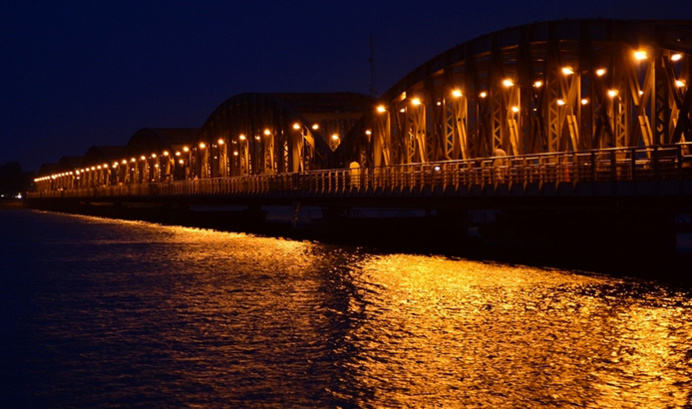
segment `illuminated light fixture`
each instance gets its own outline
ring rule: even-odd
[[[146,158],[143,154],[140,158],[140,160],[144,161],[145,159],[146,161]]]
[[[366,130],[365,133],[367,135],[371,135],[372,133],[372,131],[370,130]]]
[[[562,70],[561,70],[564,75],[570,75],[574,74],[573,68],[568,66],[564,67],[563,66]]]
[[[118,162],[114,162],[112,166],[113,168],[114,166],[114,168],[119,166]]]
[[[433,170],[437,172],[438,172],[442,169],[441,168],[439,165],[435,165],[437,166],[434,166]]]
[[[379,105],[376,107],[376,111],[380,113],[382,113],[386,112],[386,109],[384,105]]]
[[[675,82],[676,86],[680,88],[685,87],[686,83],[684,80],[676,80]]]
[[[437,106],[441,106],[442,104],[441,100],[440,102],[439,100],[436,104]]]
[[[605,68],[600,68],[596,70],[596,75],[600,77],[604,76],[606,73],[607,72]]]
[[[240,155],[239,154],[239,152],[237,151],[233,151],[233,155],[236,156]]]
[[[259,141],[261,139],[260,135],[256,135],[255,138],[255,139]]]
[[[543,82],[539,80],[538,80],[534,82],[533,85],[534,88],[541,88],[543,86]]]
[[[638,96],[639,94],[640,96],[644,94],[645,93],[641,90],[639,90],[638,92]]]
[[[168,151],[164,151],[163,154],[163,156],[169,156],[169,152]]]
[[[181,152],[180,151],[176,151],[175,154],[175,156],[179,157],[181,154]]]
[[[505,79],[502,81],[502,85],[506,87],[510,87],[514,86],[514,84],[513,80],[509,79]]]
[[[223,145],[225,142],[223,139],[219,138],[217,142],[219,145]]]
[[[244,134],[240,134],[239,137],[240,140],[242,141],[246,140],[246,136]]]
[[[400,96],[400,100],[402,101],[406,99],[407,98],[407,94],[405,90]]]
[[[109,167],[107,163],[105,163],[102,165],[104,168],[108,168]]]
[[[127,160],[125,159],[124,159],[120,162],[123,164],[127,164]]]
[[[92,171],[95,171],[96,169],[93,165],[91,168]]]
[[[512,112],[517,113],[521,110],[520,109],[518,106],[514,106],[511,108]]]
[[[184,160],[182,159],[180,159],[179,162],[179,164],[183,165],[184,164]]]
[[[335,133],[333,134],[332,134],[331,138],[333,138],[331,139],[335,141],[339,140],[339,135]]]
[[[403,113],[407,110],[405,108],[401,108],[400,111],[402,113]]]
[[[451,94],[452,94],[453,97],[458,98],[462,96],[464,96],[463,95],[462,91],[458,89],[454,89]]]
[[[152,153],[151,156],[151,158],[155,159],[156,157],[157,159],[157,155],[154,153]]]
[[[199,146],[200,149],[204,149],[206,148],[206,144],[204,142],[200,142],[198,146]]]
[[[618,91],[614,89],[610,89],[612,90],[608,90],[608,96],[612,98],[613,98],[618,95]]]
[[[422,103],[420,99],[416,97],[411,100],[412,105],[417,106],[421,105]]]
[[[682,59],[682,54],[678,53],[671,55],[671,60],[675,62],[676,62]]]
[[[130,161],[132,162],[136,162],[136,160],[133,156]]]
[[[183,148],[184,153],[185,152],[189,152],[189,147],[185,146]]]
[[[643,60],[648,58],[647,52],[644,50],[638,50],[634,52],[634,58],[639,61]]]
[[[483,91],[479,93],[479,97],[482,98],[486,98],[487,96],[487,92],[485,91]]]
[[[555,102],[557,102],[557,105],[562,106],[564,106],[566,104],[564,100],[563,99],[559,99]]]
[[[300,124],[296,122],[296,123],[293,124],[293,129],[295,130],[299,130],[301,128]]]
[[[267,130],[266,128],[263,132],[265,136],[270,136],[271,134],[271,130],[267,128]]]
[[[587,105],[589,103],[589,99],[587,98],[582,98],[580,102],[581,102],[581,105]]]
[[[312,129],[315,130],[319,129],[319,124],[316,123],[312,125]]]

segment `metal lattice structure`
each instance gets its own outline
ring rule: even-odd
[[[402,79],[380,98],[380,105],[369,114],[369,122],[362,134],[352,135],[348,160],[369,167],[539,153],[572,152],[594,149],[653,146],[692,140],[691,110],[692,100],[690,60],[692,56],[692,21],[627,21],[599,20],[570,20],[530,24],[496,32],[459,45],[433,58]]]
[[[194,147],[192,170],[200,178],[303,172],[316,169],[326,169],[334,166],[333,154],[343,138],[372,106],[372,98],[360,94],[344,93],[331,93],[267,94],[249,93],[235,96],[224,102],[210,115],[202,129],[198,143]]]

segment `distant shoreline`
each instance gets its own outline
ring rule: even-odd
[[[18,199],[0,199],[0,209],[12,209],[27,208],[27,205],[26,200]]]

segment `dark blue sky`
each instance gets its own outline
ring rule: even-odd
[[[370,34],[375,40],[375,88],[380,95],[403,76],[436,55],[462,42],[508,27],[534,22],[569,18],[692,19],[692,4],[689,0],[631,1],[610,0],[566,1],[360,1],[146,1],[35,1],[9,0],[0,5],[0,164],[18,160],[24,169],[37,171],[42,163],[58,161],[62,156],[81,156],[93,145],[125,145],[133,133],[143,127],[200,127],[215,108],[229,97],[244,92],[325,92],[342,91],[370,93]]]

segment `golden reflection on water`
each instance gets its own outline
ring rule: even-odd
[[[688,295],[646,283],[546,269],[414,255],[376,255],[312,243],[198,229],[139,224],[137,242],[150,247],[145,253],[160,256],[149,261],[160,276],[148,297],[161,297],[151,302],[160,309],[166,325],[152,322],[166,345],[186,340],[172,355],[176,362],[196,362],[182,374],[185,382],[209,385],[222,399],[237,402],[262,396],[268,400],[275,386],[317,397],[327,394],[341,407],[386,408],[394,407],[497,408],[550,407],[607,408],[690,408],[692,402],[692,303]],[[139,243],[131,248],[133,259],[142,255]]]
[[[444,407],[594,407],[681,407],[690,403],[692,332],[689,325],[690,301],[683,299],[639,299],[637,294],[617,293],[620,281],[541,269],[407,255],[388,255],[363,260],[356,275],[360,294],[365,310],[364,319],[346,336],[357,353],[347,365],[356,380],[372,391],[376,403],[372,407],[405,405],[412,407],[434,406],[433,402],[445,402]]]

